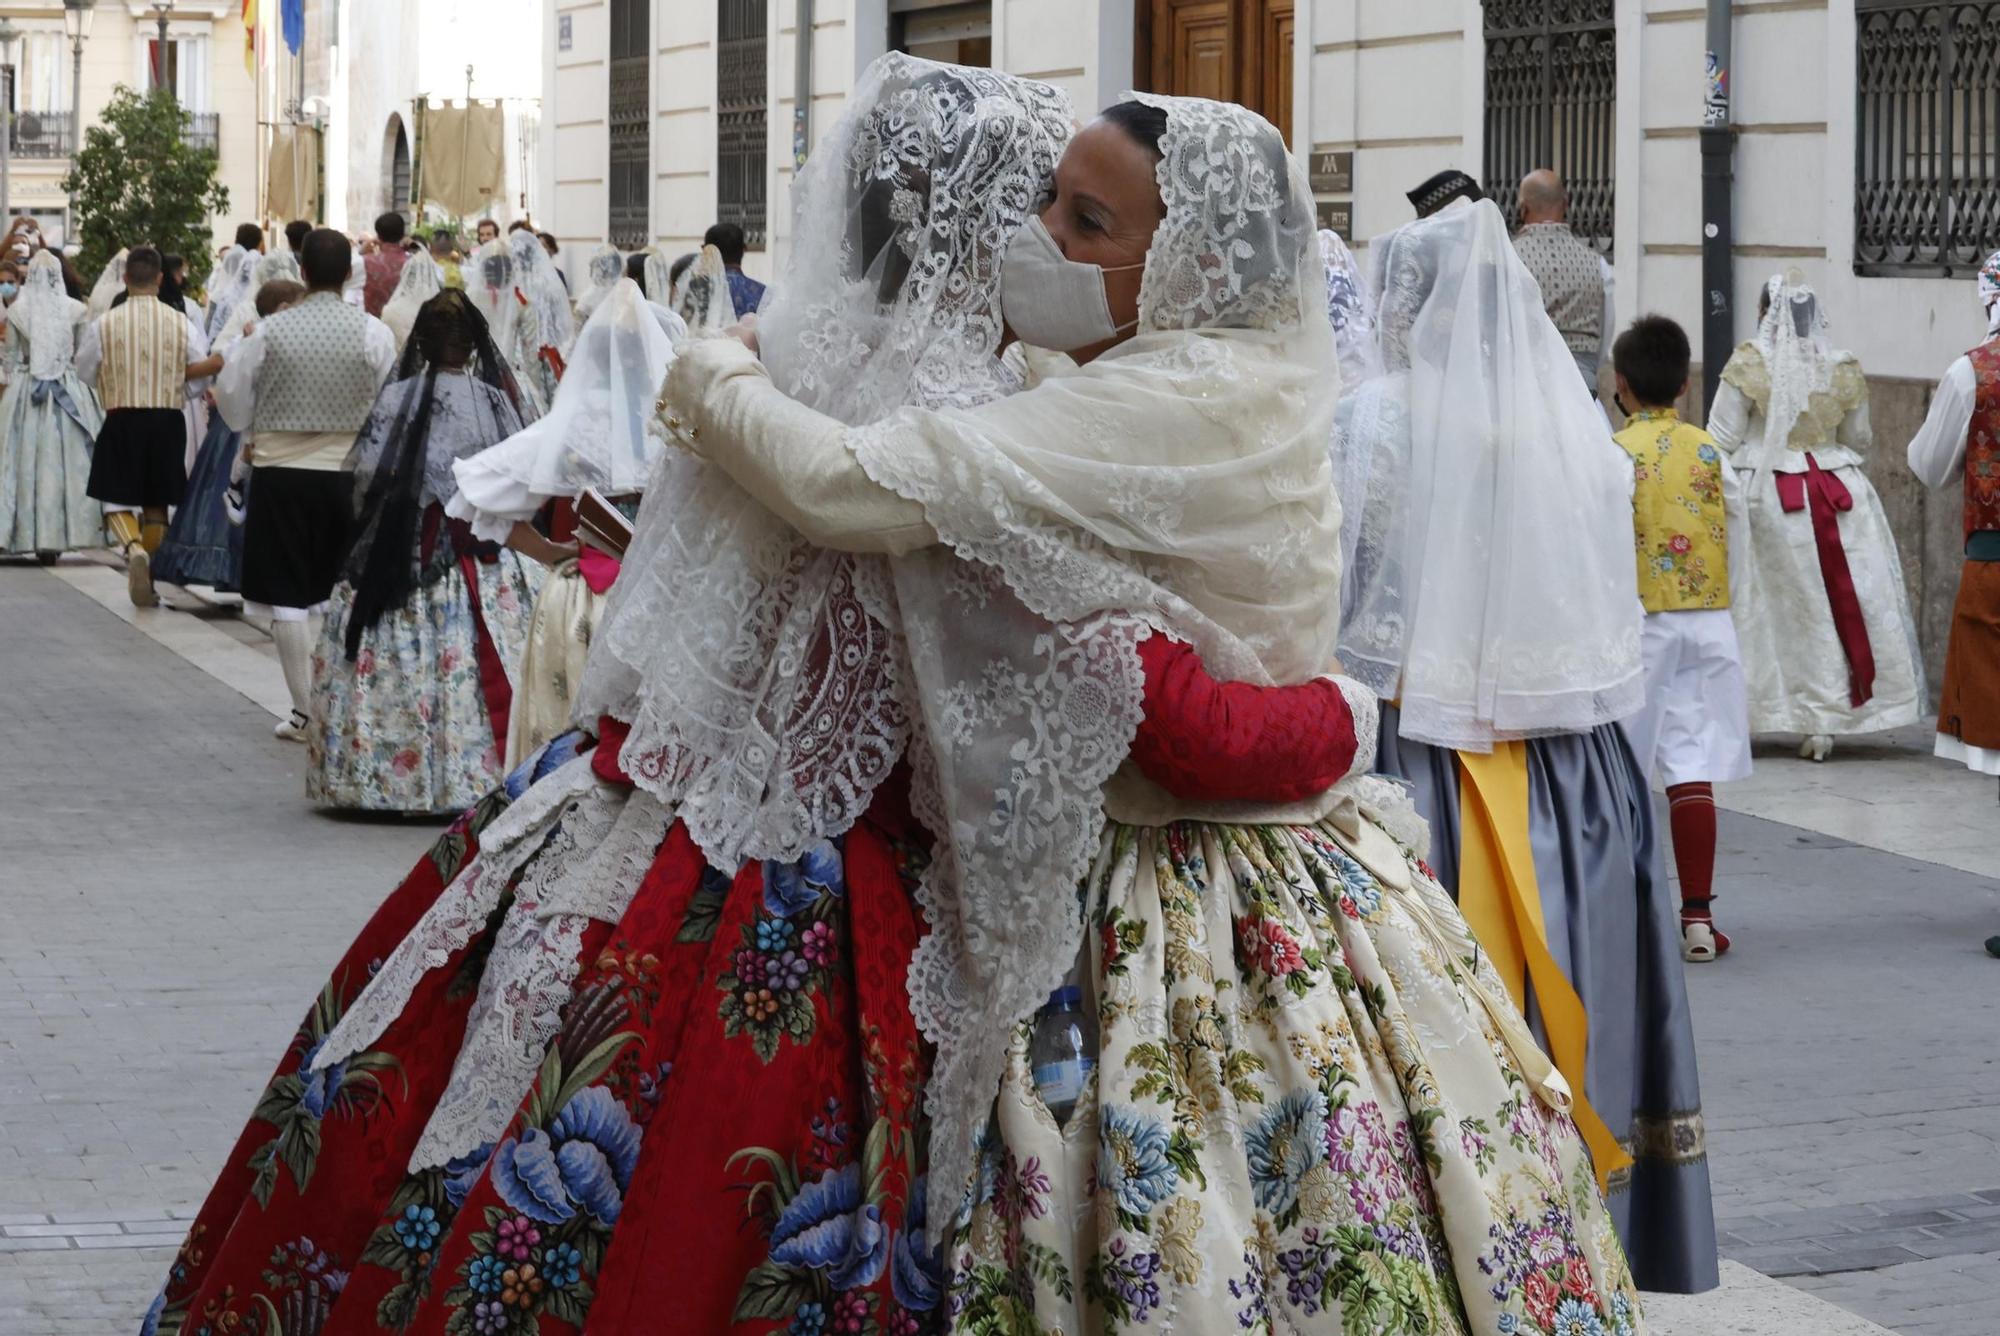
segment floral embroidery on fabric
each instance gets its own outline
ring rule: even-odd
[[[764,865],[764,904],[742,930],[742,944],[732,956],[730,969],[716,981],[724,995],[719,1007],[728,1036],[750,1034],[756,1055],[767,1064],[774,1059],[785,1036],[801,1046],[810,1042],[819,1019],[812,999],[825,985],[842,949],[835,910],[847,890],[840,852],[831,841],[823,841],[796,863]]]

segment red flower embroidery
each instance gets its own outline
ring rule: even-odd
[[[1560,1286],[1545,1272],[1537,1271],[1527,1277],[1524,1286],[1525,1303],[1529,1317],[1538,1328],[1547,1329],[1552,1327],[1556,1307],[1561,1296]]]
[[[1685,554],[1691,550],[1691,541],[1686,535],[1675,534],[1669,542],[1669,549],[1676,554]]]
[[[1270,918],[1245,918],[1237,919],[1236,928],[1240,953],[1250,965],[1275,978],[1281,978],[1298,971],[1304,967],[1304,960],[1299,946],[1281,923]]]

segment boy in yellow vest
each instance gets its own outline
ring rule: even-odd
[[[1746,685],[1729,605],[1728,522],[1724,490],[1729,471],[1708,433],[1681,420],[1674,406],[1688,386],[1691,351],[1686,333],[1671,319],[1651,314],[1635,321],[1613,344],[1619,403],[1631,416],[1616,440],[1632,459],[1635,471],[1634,514],[1639,589],[1646,612],[1642,645],[1647,684],[1646,704],[1624,723],[1640,763],[1665,784],[1670,803],[1670,825],[1681,891],[1682,955],[1689,962],[1711,962],[1729,949],[1729,938],[1714,927],[1711,908],[1716,836],[1713,784],[1747,778],[1751,769]]]

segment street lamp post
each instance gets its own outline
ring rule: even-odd
[[[12,216],[10,175],[14,85],[14,48],[23,31],[8,19],[0,16],[0,76],[5,82],[5,103],[0,105],[0,220],[11,226]]]
[[[172,96],[173,90],[168,78],[167,62],[169,17],[175,0],[161,0],[156,6],[156,18],[158,33],[156,52],[156,87],[164,89]]]
[[[89,37],[94,17],[95,0],[63,0],[65,30],[71,42],[73,61],[71,137],[70,154],[72,164],[70,178],[74,182],[75,163],[81,151],[81,63],[84,44]],[[66,247],[74,243],[76,196],[73,183],[66,202],[64,243]]]

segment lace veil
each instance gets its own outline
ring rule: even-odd
[[[255,266],[262,256],[233,243],[225,252],[207,289],[208,310],[205,332],[212,343],[228,312],[249,288]]]
[[[586,274],[588,287],[576,303],[576,320],[586,321],[619,280],[624,277],[624,258],[616,247],[605,242],[594,249],[589,260]]]
[[[400,352],[408,342],[419,312],[427,301],[444,290],[443,275],[437,263],[427,254],[413,254],[406,260],[393,293],[382,309],[381,319],[394,335]]]
[[[519,316],[527,328],[517,332],[517,338],[525,334],[529,348],[550,347],[567,359],[575,333],[574,316],[567,292],[552,260],[537,234],[530,229],[522,228],[513,233],[507,245],[513,264],[514,285],[526,303]]]
[[[1375,323],[1376,297],[1355,256],[1337,232],[1323,229],[1318,233],[1326,280],[1328,311],[1343,381],[1352,385],[1379,373],[1381,366]]]
[[[467,276],[467,286],[487,322],[490,336],[495,344],[511,358],[515,356],[520,325],[523,319],[521,302],[515,295],[517,269],[515,259],[505,239],[496,238],[479,246],[474,255],[476,270]]]
[[[660,384],[672,359],[672,347],[635,282],[620,278],[578,335],[564,376],[548,411],[520,432],[478,456],[478,468],[515,480],[540,497],[575,497],[587,486],[615,496],[644,488],[661,457],[661,444],[648,430]]]
[[[656,248],[648,250],[644,266],[646,296],[657,305],[671,309],[673,301],[671,270],[673,258]]]
[[[684,321],[690,333],[715,332],[725,329],[735,322],[736,316],[727,282],[727,272],[720,252],[714,245],[704,245],[683,275],[673,296],[672,310]],[[669,289],[676,287],[669,281]]]
[[[1765,288],[1768,303],[1759,325],[1756,345],[1763,358],[1769,389],[1763,404],[1765,458],[1781,458],[1800,419],[1834,394],[1836,358],[1826,339],[1828,323],[1816,294],[1797,269],[1770,277]],[[1833,413],[1832,420],[1836,425],[1841,412]]]
[[[256,295],[266,283],[279,280],[303,281],[297,259],[287,251],[263,255],[256,264],[251,280],[224,316],[218,330],[211,341],[212,350],[218,352],[226,350],[244,337],[245,326],[257,320]]]
[[[107,262],[91,289],[88,298],[88,311],[91,318],[96,319],[109,310],[118,294],[124,290],[124,277],[128,249],[120,248],[116,254]]]
[[[28,372],[32,380],[43,381],[61,378],[73,365],[77,328],[87,313],[84,304],[66,295],[61,263],[53,252],[40,249],[30,260],[20,296],[7,311],[7,321],[27,342]]]
[[[641,508],[637,533],[607,607],[578,696],[579,719],[610,711],[633,724],[622,760],[641,785],[672,801],[713,863],[733,867],[747,856],[789,859],[852,824],[900,756],[906,736],[881,562],[817,549],[708,464],[670,451]],[[870,65],[842,115],[801,170],[794,193],[795,243],[758,323],[764,358],[777,385],[801,401],[853,424],[884,416],[906,404],[972,403],[1012,386],[999,369],[998,264],[1007,242],[1042,200],[1072,123],[1068,100],[1048,86],[982,70],[947,67],[892,52]],[[718,255],[705,253],[708,281],[683,282],[685,294],[712,293],[689,323],[712,326],[729,304]]]
[[[1340,658],[1348,671],[1385,698],[1401,697],[1401,733],[1411,739],[1481,753],[1498,740],[1587,730],[1628,714],[1640,700],[1639,611],[1630,530],[1630,467],[1584,388],[1493,203],[1467,200],[1373,242],[1384,374],[1343,402],[1335,445],[1337,474],[1367,482],[1346,496],[1360,523]]]

